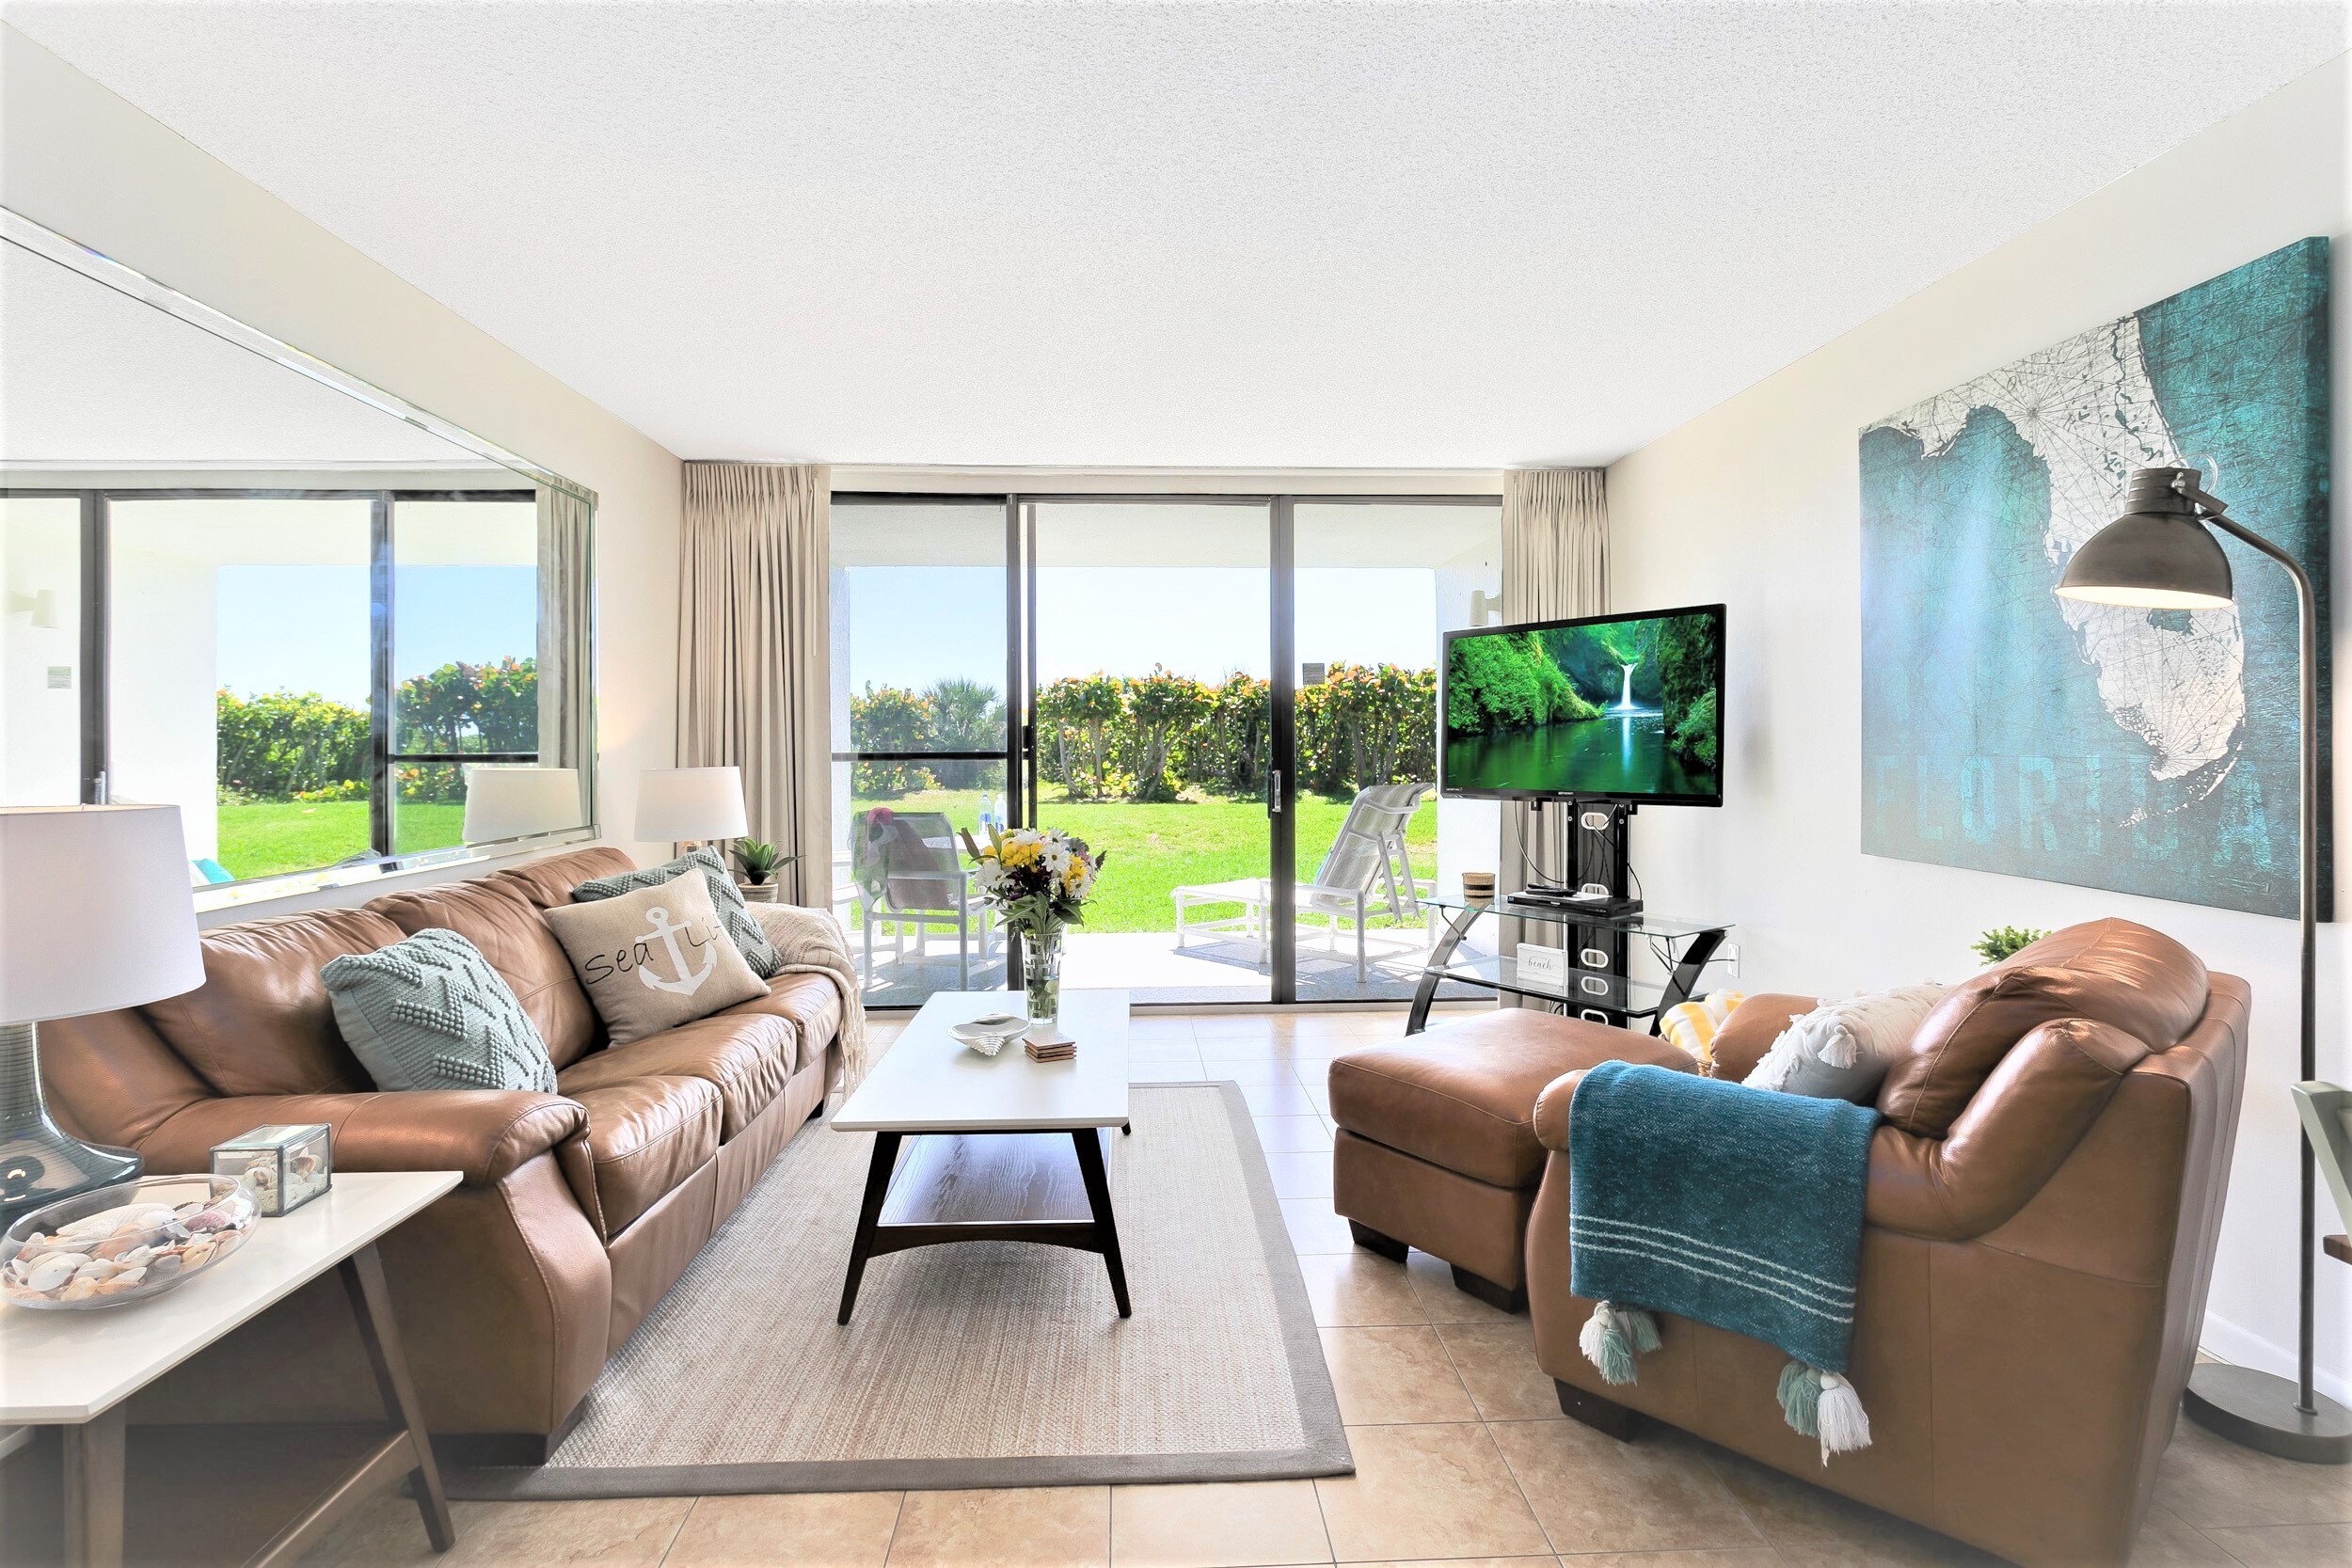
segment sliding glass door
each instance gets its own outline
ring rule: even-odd
[[[1432,931],[1421,899],[1439,879],[1493,867],[1498,826],[1491,804],[1435,801],[1438,639],[1444,631],[1500,620],[1500,506],[1482,498],[838,496],[833,512],[834,895],[875,1006],[910,1006],[942,989],[993,989],[1008,983],[1008,945],[973,901],[960,837],[995,824],[1061,827],[1111,854],[1089,920],[1065,948],[1068,983],[1129,989],[1147,1004],[1401,1000],[1417,985]]]
[[[833,510],[830,576],[833,705],[833,901],[857,958],[871,1006],[914,1006],[941,990],[994,990],[1006,985],[1006,944],[992,917],[976,900],[961,837],[1010,820],[1016,800],[1008,694],[1015,652],[1009,514],[1003,498],[835,498]]]
[[[1495,803],[1437,800],[1439,644],[1443,632],[1501,621],[1500,511],[1494,502],[1444,499],[1317,500],[1300,498],[1293,509],[1296,658],[1297,937],[1293,986],[1298,1000],[1401,1000],[1412,995],[1436,928],[1420,898],[1467,869],[1494,869],[1500,825]]]
[[[1070,832],[1111,855],[1084,927],[1066,942],[1066,983],[1130,989],[1143,1002],[1265,1002],[1273,999],[1275,961],[1273,756],[1273,517],[1268,500],[1040,500],[1025,503],[1032,609],[1029,667],[1034,693],[1033,821]]]

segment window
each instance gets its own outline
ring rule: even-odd
[[[106,799],[179,804],[196,881],[240,883],[344,865],[373,866],[463,847],[467,768],[477,766],[566,766],[587,772],[585,746],[562,758],[541,755],[541,506],[533,490],[205,492],[121,490],[0,497],[0,574],[18,610],[0,622],[0,781],[12,805]]]
[[[1035,820],[1077,833],[1112,859],[1083,926],[1065,939],[1065,983],[1128,988],[1137,1001],[1198,1003],[1389,1000],[1415,992],[1436,928],[1422,895],[1468,869],[1494,866],[1499,816],[1490,802],[1434,801],[1438,641],[1444,631],[1499,616],[1500,509],[1493,498],[1185,495],[928,496],[836,494],[832,514],[834,895],[873,1005],[909,1006],[938,990],[1003,985],[1008,945],[972,912],[959,831]]]
[[[393,849],[400,855],[461,845],[467,759],[527,764],[538,761],[538,608],[536,508],[530,497],[395,498],[392,516],[391,755]]]

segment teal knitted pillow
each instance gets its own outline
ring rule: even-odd
[[[511,988],[467,938],[452,930],[434,927],[375,951],[333,958],[320,970],[342,1037],[381,1090],[487,1089],[557,1091],[556,1074],[544,1041]]]
[[[571,890],[574,902],[589,902],[610,898],[668,882],[690,870],[699,870],[704,875],[720,925],[758,978],[772,979],[784,963],[783,954],[768,939],[717,852],[703,847],[662,865],[585,881]]]

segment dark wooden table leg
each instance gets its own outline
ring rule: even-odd
[[[388,1415],[405,1425],[417,1463],[407,1475],[429,1539],[437,1553],[449,1551],[454,1544],[453,1521],[402,1346],[377,1248],[372,1243],[348,1257],[339,1268]]]
[[[877,1225],[887,1196],[903,1134],[896,1132],[881,1132],[876,1134],[836,1321],[845,1326],[850,1320],[865,1269],[871,1256]]]
[[[119,1403],[89,1421],[63,1427],[66,1561],[73,1568],[119,1568],[123,1556],[125,1454],[125,1406]]]
[[[1130,1297],[1107,1181],[1100,1129],[1074,1129],[1072,1133],[1077,1162],[1092,1212],[1093,1222],[1108,1275],[1120,1318],[1132,1316]]]

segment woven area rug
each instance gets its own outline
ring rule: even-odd
[[[834,1322],[872,1138],[815,1123],[802,1131],[597,1380],[578,1425],[544,1467],[455,1470],[447,1479],[453,1497],[541,1498],[1296,1478],[1348,1473],[1353,1466],[1301,1275],[1245,1102],[1232,1084],[1136,1085],[1132,1134],[1104,1140],[1135,1315],[1118,1319],[1100,1257],[1035,1243],[967,1243],[885,1255],[869,1263],[850,1326]],[[1041,1170],[1041,1184],[1076,1191],[1069,1140],[1057,1135],[1019,1141],[1069,1171]],[[912,1164],[927,1146],[911,1140],[885,1221],[898,1217]]]

